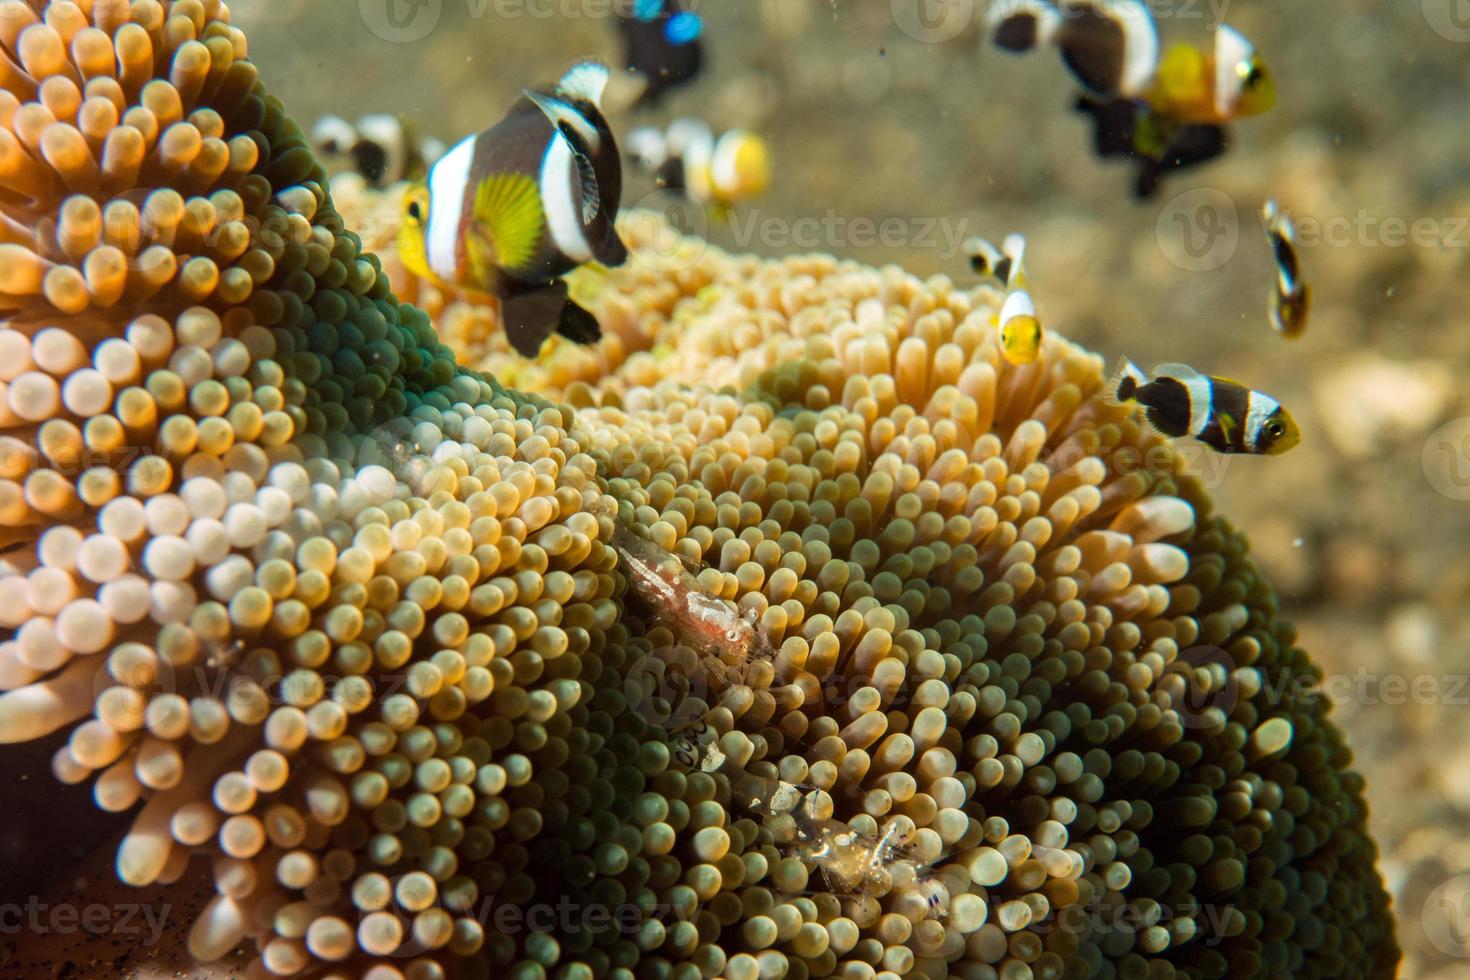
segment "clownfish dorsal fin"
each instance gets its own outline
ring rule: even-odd
[[[586,102],[600,109],[602,97],[610,78],[610,71],[607,65],[596,61],[583,61],[572,66],[562,77],[556,87],[556,94],[569,100]]]
[[[1163,363],[1155,366],[1150,375],[1155,378],[1164,377],[1170,377],[1180,381],[1184,381],[1200,376],[1199,372],[1189,366],[1179,363]]]

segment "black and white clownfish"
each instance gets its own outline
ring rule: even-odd
[[[412,122],[390,114],[375,114],[361,117],[355,125],[336,115],[322,116],[313,127],[311,135],[312,149],[330,177],[343,172],[355,172],[361,175],[369,186],[381,188],[402,180],[422,180],[428,169],[444,152],[444,146],[436,139],[418,134]]]
[[[963,243],[973,270],[979,275],[997,279],[1006,287],[1007,293],[997,314],[992,320],[997,329],[1002,353],[1008,362],[1018,365],[1033,363],[1039,355],[1043,332],[1035,304],[1031,296],[1023,265],[1025,238],[1018,234],[1010,234],[998,248],[983,238],[972,238]]]
[[[1275,102],[1274,80],[1251,42],[1238,31],[1222,23],[1215,32],[1209,49],[1183,41],[1163,52],[1156,22],[1143,0],[1000,0],[991,9],[990,22],[995,44],[1003,50],[1020,53],[1053,44],[1085,91],[1075,107],[1093,118],[1099,157],[1130,157],[1141,161],[1136,191],[1143,198],[1155,191],[1163,172],[1205,162],[1225,151],[1224,125],[1268,110]]]
[[[656,103],[667,90],[686,84],[698,76],[703,66],[703,19],[680,0],[632,0],[632,10],[619,15],[618,25],[625,45],[624,67],[645,80],[645,88],[634,106],[648,106]]]
[[[1272,327],[1278,333],[1290,339],[1300,336],[1306,327],[1311,295],[1309,284],[1302,278],[1297,255],[1295,226],[1288,215],[1282,211],[1275,200],[1267,200],[1261,211],[1268,241],[1272,249],[1277,268],[1270,299],[1269,316]]]
[[[527,90],[498,125],[453,146],[430,170],[425,182],[411,186],[405,194],[399,244],[402,262],[413,274],[445,286],[499,297],[507,338],[521,355],[533,358],[552,331],[579,343],[592,343],[601,335],[594,315],[569,300],[563,276],[583,264],[622,265],[629,253],[613,226],[622,193],[620,153],[599,104],[610,70],[598,62],[582,62],[570,69],[551,91]]]
[[[1161,364],[1148,376],[1125,358],[1107,387],[1106,399],[1114,404],[1138,404],[1149,427],[1169,438],[1191,437],[1221,453],[1278,455],[1289,450],[1300,442],[1300,429],[1287,411],[1275,398],[1227,379],[1203,375],[1182,364]]]
[[[676,119],[663,131],[653,127],[641,128],[628,133],[626,143],[630,157],[637,169],[652,176],[659,187],[688,192],[703,202],[717,215],[725,215],[733,207],[763,194],[770,185],[771,165],[769,146],[760,135],[745,129],[730,130],[716,138],[710,126],[699,119]]]

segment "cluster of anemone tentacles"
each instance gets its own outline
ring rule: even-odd
[[[596,284],[598,310],[632,354],[612,377],[567,385],[564,405],[509,391],[458,364],[421,312],[396,301],[379,264],[337,214],[299,129],[259,84],[242,36],[218,0],[0,0],[0,439],[0,521],[7,546],[0,569],[0,743],[71,732],[52,767],[64,781],[92,781],[98,806],[133,813],[116,871],[130,885],[179,880],[192,857],[209,863],[217,894],[190,927],[188,949],[202,962],[248,947],[266,975],[412,980],[448,977],[572,978],[1390,976],[1398,956],[1357,780],[1338,732],[1290,680],[1313,670],[1275,614],[1274,594],[1173,453],[1100,398],[1101,361],[1055,336],[1034,366],[1005,366],[989,326],[991,294],[817,257],[767,263],[704,251],[679,269],[635,267]],[[698,580],[758,620],[776,655],[704,690],[684,691],[666,627],[636,618],[610,540],[613,520],[706,565]],[[753,775],[806,785],[812,806],[864,833],[901,836],[942,895],[898,874],[844,894],[782,826],[751,812],[734,786]],[[700,699],[725,759],[713,772],[679,765],[659,708],[670,693]],[[504,913],[572,906],[580,915],[550,931],[507,927]]]

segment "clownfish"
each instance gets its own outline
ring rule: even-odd
[[[1007,288],[1007,294],[997,315],[992,320],[998,331],[1002,354],[1010,364],[1020,365],[1033,363],[1039,355],[1043,329],[1024,273],[1023,260],[1026,240],[1020,234],[1012,234],[1005,239],[999,249],[982,238],[971,238],[964,246],[970,258],[971,267],[979,275],[996,278]]]
[[[444,153],[444,145],[434,138],[418,136],[411,122],[389,114],[375,114],[361,117],[355,125],[336,115],[322,116],[313,128],[310,141],[314,152],[330,176],[349,171],[359,173],[369,186],[381,188],[402,180],[422,180],[428,168]]]
[[[707,123],[692,119],[678,119],[664,131],[649,126],[628,133],[627,144],[636,168],[652,176],[659,187],[688,192],[710,207],[718,215],[724,215],[736,205],[759,196],[768,189],[771,177],[770,153],[766,141],[756,133],[742,129],[729,130],[716,138]]]
[[[654,105],[667,90],[686,84],[698,76],[703,66],[703,20],[698,14],[684,6],[681,0],[633,0],[631,12],[620,14],[618,24],[625,46],[624,66],[644,80],[645,86],[634,107]]]
[[[1163,171],[1198,164],[1219,155],[1225,148],[1224,126],[1234,120],[1263,113],[1275,104],[1274,80],[1253,44],[1235,28],[1220,24],[1208,49],[1183,41],[1163,52],[1155,19],[1141,0],[999,0],[989,15],[995,45],[1017,54],[1053,44],[1085,91],[1076,108],[1094,118],[1098,154],[1103,157],[1130,156],[1144,162],[1137,187],[1140,198],[1153,192]]]
[[[1172,438],[1191,437],[1222,454],[1280,455],[1300,442],[1300,430],[1291,416],[1275,398],[1230,380],[1203,375],[1182,364],[1166,364],[1156,367],[1150,377],[1125,358],[1107,388],[1106,400],[1114,404],[1135,404],[1141,407],[1147,424],[1160,434]]]
[[[1274,331],[1293,340],[1305,330],[1310,304],[1310,286],[1301,277],[1296,250],[1295,227],[1289,216],[1282,211],[1275,200],[1268,200],[1261,210],[1267,237],[1278,268],[1270,297],[1269,318]]]
[[[509,342],[521,355],[533,358],[552,331],[578,343],[593,343],[602,335],[596,317],[569,299],[564,275],[585,264],[622,265],[629,252],[614,228],[622,181],[619,151],[599,104],[610,70],[598,62],[577,63],[550,91],[527,90],[498,125],[455,145],[429,169],[426,181],[411,186],[405,193],[398,247],[405,266],[416,275],[442,285],[498,297]]]

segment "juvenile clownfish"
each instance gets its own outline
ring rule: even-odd
[[[1310,304],[1310,286],[1301,277],[1296,251],[1295,228],[1289,216],[1282,212],[1275,200],[1267,200],[1261,212],[1266,232],[1277,266],[1277,273],[1270,298],[1269,316],[1272,327],[1278,333],[1288,338],[1297,338],[1305,330]]]
[[[1113,404],[1138,404],[1149,427],[1170,438],[1192,437],[1220,453],[1277,455],[1288,451],[1300,441],[1300,430],[1290,414],[1274,398],[1229,380],[1203,375],[1182,364],[1163,364],[1154,369],[1151,378],[1125,358],[1108,386],[1106,399]]]
[[[634,106],[650,106],[658,102],[666,91],[692,81],[703,68],[703,19],[678,0],[633,0],[632,11],[619,16],[618,24],[625,46],[624,66],[644,79],[645,87]]]
[[[627,140],[631,156],[639,170],[652,175],[659,187],[688,192],[707,204],[718,215],[724,215],[736,205],[759,196],[769,188],[771,173],[769,149],[764,139],[752,131],[740,129],[730,130],[716,138],[708,125],[699,120],[681,119],[672,122],[666,131],[645,127],[630,133]]]
[[[978,274],[999,279],[1006,287],[1008,292],[999,312],[993,321],[998,330],[1002,354],[1010,364],[1020,365],[1033,363],[1039,355],[1043,331],[1035,305],[1030,294],[1023,266],[1025,239],[1022,235],[1012,234],[1006,238],[999,249],[984,239],[973,238],[964,243],[973,268]]]
[[[1076,108],[1094,118],[1097,152],[1101,157],[1126,156],[1141,160],[1138,196],[1152,194],[1163,171],[1194,165],[1216,157],[1226,148],[1223,127],[1234,120],[1264,112],[1275,103],[1274,81],[1250,40],[1226,24],[1216,29],[1210,50],[1182,41],[1162,53],[1157,24],[1143,0],[999,0],[989,15],[995,44],[1004,50],[1020,53],[1045,45],[1054,45],[1085,91]]]
[[[422,180],[428,168],[444,153],[443,144],[430,137],[419,137],[410,122],[388,113],[363,116],[355,125],[336,115],[322,116],[312,129],[311,140],[313,151],[326,169],[329,177],[348,170],[360,174],[369,186],[381,188],[401,180]]]
[[[445,286],[498,296],[508,340],[521,355],[533,358],[553,330],[578,343],[594,343],[602,333],[593,315],[569,299],[564,275],[585,263],[620,266],[629,254],[613,225],[621,195],[621,163],[614,137],[598,105],[610,73],[602,63],[583,62],[570,69],[551,91],[526,91],[498,125],[453,146],[430,170],[425,182],[413,185],[405,193],[399,248],[404,265],[416,275]]]

